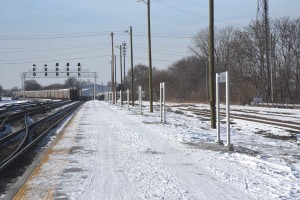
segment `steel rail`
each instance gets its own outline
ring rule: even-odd
[[[285,128],[295,129],[296,130],[300,130],[300,122],[296,122],[283,120],[269,118],[258,116],[242,114],[239,114],[231,113],[231,118],[236,119],[244,120],[249,121],[268,124]],[[196,114],[202,114],[206,116],[210,117],[210,114],[208,110],[199,109],[193,108],[189,108],[185,109],[181,109],[181,110],[186,111],[190,111],[195,113]],[[221,116],[225,116],[225,113],[221,113]]]
[[[82,105],[82,102],[78,102],[74,104],[69,106],[68,107],[42,119],[35,123],[28,126],[28,133],[29,133],[30,133],[30,129],[33,129],[41,124],[58,116],[59,116],[57,121],[55,122],[45,130],[37,137],[26,145],[22,144],[24,148],[19,148],[18,152],[15,153],[15,152],[10,155],[8,159],[5,159],[5,161],[1,162],[0,167],[0,172],[9,165],[33,147],[47,134],[56,126],[61,122],[74,111]],[[28,134],[24,140],[23,138],[23,141],[28,139],[29,135],[29,134]]]

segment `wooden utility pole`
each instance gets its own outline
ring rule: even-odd
[[[215,104],[216,100],[215,93],[215,78],[214,59],[214,0],[209,0],[209,81],[210,101],[211,121],[211,128],[216,128],[216,109]]]
[[[130,26],[130,35],[131,51],[131,94],[132,102],[132,106],[134,106],[134,95],[133,82],[134,78],[133,71],[133,48],[132,33],[132,26]]]
[[[124,82],[124,92],[126,87],[125,86],[126,69],[125,59],[126,55],[126,45],[125,40],[122,44],[123,54],[123,60],[124,60],[123,64],[124,68],[123,66],[124,69],[123,72],[124,74],[123,78]]]
[[[153,99],[152,82],[152,61],[151,44],[151,34],[150,17],[150,0],[147,1],[148,15],[148,46],[149,62],[149,94],[150,108],[150,112],[153,112]]]
[[[124,94],[123,93],[123,85],[122,70],[122,45],[119,46],[120,52],[120,71],[121,85],[121,94]],[[122,95],[121,95],[120,100],[121,98],[121,104],[123,104],[123,100]]]
[[[114,73],[114,45],[113,38],[114,34],[115,33],[111,32],[111,38],[112,48],[112,52],[111,67],[111,76],[112,92],[112,102],[114,105],[115,101],[115,88]]]

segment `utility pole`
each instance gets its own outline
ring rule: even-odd
[[[114,64],[115,64],[114,69],[114,73],[115,87],[115,91],[116,91],[117,78],[116,73],[116,55],[114,55]],[[116,100],[116,104],[117,102],[117,94],[115,98]],[[115,93],[115,94],[116,94],[117,93]]]
[[[111,38],[112,48],[112,52],[111,67],[111,79],[112,83],[111,81],[112,87],[112,101],[114,105],[115,102],[115,96],[114,98],[115,93],[115,89],[114,74],[114,43],[113,38],[114,34],[115,33],[111,32]]]
[[[125,63],[126,49],[126,45],[125,40],[122,44],[123,49],[123,53],[124,65],[124,73],[123,71],[124,75],[123,79],[124,77],[123,81],[124,79],[124,92],[126,87],[125,86],[125,78],[126,72]]]
[[[150,10],[150,0],[138,0],[138,2],[142,2],[147,4],[148,23],[148,50],[149,68],[149,96],[150,108],[150,112],[153,112],[153,99],[152,82],[152,61],[151,44],[151,28],[150,15],[151,17]]]
[[[123,86],[122,71],[122,46],[121,45],[119,46],[120,52],[120,71],[121,85],[121,93],[123,93]],[[122,94],[121,97],[121,104],[123,104]]]
[[[132,26],[130,26],[130,35],[131,51],[131,94],[132,102],[132,106],[134,106],[134,95],[133,82],[134,78],[133,71],[133,46],[132,31]]]
[[[148,46],[149,62],[149,94],[150,108],[150,112],[153,112],[153,99],[152,82],[152,61],[151,44],[151,31],[150,14],[150,0],[147,1],[148,15]]]
[[[209,0],[209,81],[210,99],[210,103],[211,123],[211,128],[215,129],[216,127],[216,109],[215,104],[216,100],[215,93],[215,78],[214,59],[214,0]]]

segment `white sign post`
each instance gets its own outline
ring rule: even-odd
[[[120,90],[119,94],[120,92],[120,108],[122,108],[122,101],[121,103],[122,96],[122,91]]]
[[[160,113],[161,123],[164,123],[162,122],[166,123],[165,114],[165,83],[163,82],[164,83],[160,83]]]
[[[127,108],[129,111],[129,89],[127,89]]]
[[[110,92],[108,92],[108,103],[110,104],[111,103],[110,100]]]
[[[231,143],[230,142],[230,102],[229,78],[229,74],[227,70],[226,72],[218,73],[216,75],[216,95],[217,113],[217,138],[216,142],[218,143],[222,143],[222,141],[220,138],[220,107],[219,88],[219,84],[222,83],[226,82],[226,114],[227,132],[227,142],[226,146],[227,146],[229,150],[233,150],[233,147]]]
[[[139,94],[138,92],[139,96],[139,113],[142,114],[142,88],[140,85],[138,88]]]

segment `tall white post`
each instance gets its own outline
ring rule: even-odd
[[[220,76],[217,72],[216,77],[216,104],[217,108],[216,106],[217,114],[217,140],[214,142],[219,143],[221,143],[222,142],[220,138],[220,104],[219,100],[220,102],[219,93],[219,86]]]
[[[139,111],[141,115],[142,113],[142,88],[143,87],[139,86]]]
[[[127,89],[127,108],[129,111],[129,99],[130,101],[129,96],[129,89]]]
[[[94,101],[96,98],[96,91],[95,87],[96,83],[96,72],[94,72]]]
[[[226,113],[227,121],[226,119],[227,123],[227,145],[229,150],[232,150],[233,148],[232,144],[231,146],[230,137],[230,89],[229,91],[230,84],[229,73],[227,70],[226,75]]]
[[[166,104],[165,103],[165,82],[162,83],[163,85],[162,84],[163,88],[163,120],[165,124],[166,122],[165,109]]]
[[[120,90],[119,94],[120,92],[120,108],[122,108],[122,101],[121,103],[122,96],[122,91]]]
[[[123,103],[123,95],[122,91],[124,90],[120,90],[120,102],[121,106]]]
[[[25,83],[26,79],[26,75],[25,71],[22,75],[22,79],[23,89],[23,98],[26,99],[25,96]]]
[[[160,83],[160,117],[161,123],[163,121],[162,116],[162,97],[163,99],[162,94],[162,83]]]

